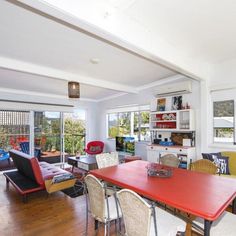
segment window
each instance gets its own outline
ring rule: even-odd
[[[213,122],[214,122],[213,126],[214,142],[219,143],[234,143],[234,136],[235,131],[234,124],[234,100],[228,100],[226,101],[218,101],[213,103]]]
[[[29,141],[30,137],[30,124],[29,122],[30,114],[29,112],[21,111],[6,111],[2,110],[1,112],[0,110],[0,149],[3,149],[4,151],[8,151],[13,148],[14,149],[20,149],[20,145],[19,147],[20,142],[22,142]]]
[[[85,144],[86,123],[85,116],[86,111],[84,110],[77,110],[76,112],[72,113],[64,113],[64,151],[70,155],[79,155],[84,154]]]
[[[149,140],[150,135],[149,126],[149,111],[128,111],[126,112],[122,112],[110,113],[106,116],[108,116],[108,138],[114,138],[117,136],[130,136],[135,137],[135,140],[140,141],[144,141]]]

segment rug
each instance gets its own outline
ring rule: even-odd
[[[70,197],[73,198],[80,196],[84,194],[84,189],[83,184],[79,181],[77,181],[74,186],[75,187],[73,187],[66,189],[65,189],[61,191]]]

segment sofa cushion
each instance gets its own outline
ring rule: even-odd
[[[228,159],[229,159],[228,157],[220,156],[214,156],[213,154],[213,159],[214,159],[213,163],[214,163],[220,168],[219,172],[220,170],[220,174],[230,175],[229,166]]]
[[[54,176],[62,174],[66,174],[67,173],[68,175],[68,171],[66,171],[49,163],[45,162],[39,162],[40,167],[42,175],[42,178],[45,180],[52,179]]]
[[[231,175],[236,175],[236,152],[230,151],[224,151],[220,153],[224,156],[230,157],[229,158],[229,170]]]
[[[213,155],[216,156],[221,156],[221,153],[219,152],[217,153],[202,153],[202,155],[203,159],[207,159],[211,161],[214,161],[213,156]]]

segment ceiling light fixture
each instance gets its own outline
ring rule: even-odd
[[[71,98],[80,98],[80,83],[72,81],[69,81],[68,84],[68,97]]]
[[[98,58],[91,58],[90,61],[92,64],[98,64],[100,61],[100,59]]]

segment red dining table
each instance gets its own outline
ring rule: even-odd
[[[236,179],[186,170],[178,168],[173,168],[172,176],[168,178],[152,177],[147,175],[147,166],[149,162],[139,160],[131,162],[125,163],[115,166],[90,171],[90,173],[97,177],[122,188],[127,188],[132,190],[143,196],[153,200],[158,201],[183,211],[202,218],[204,219],[204,236],[210,236],[210,229],[212,221],[216,220],[225,210],[229,204],[233,201],[233,213],[236,213]]]

